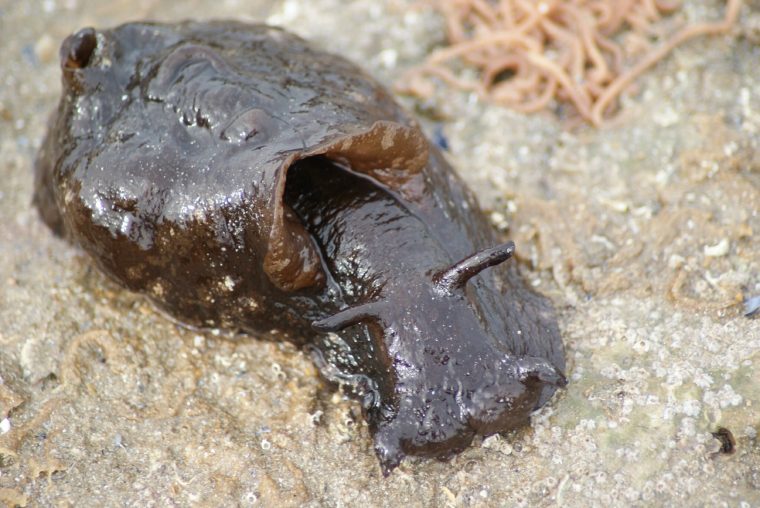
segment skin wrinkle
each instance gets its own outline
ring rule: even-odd
[[[557,102],[571,104],[582,119],[598,127],[614,112],[618,98],[644,72],[662,60],[677,46],[695,37],[725,34],[733,28],[744,0],[728,0],[722,21],[686,24],[669,36],[658,31],[657,22],[682,7],[679,1],[647,0],[545,0],[538,2],[523,0],[427,0],[427,4],[445,16],[448,45],[433,52],[424,63],[408,72],[396,86],[399,91],[426,98],[434,94],[436,81],[457,89],[476,93],[484,99],[523,112],[535,112],[549,108]],[[478,72],[475,79],[460,77],[463,69],[473,69]],[[659,41],[653,47],[649,41]]]

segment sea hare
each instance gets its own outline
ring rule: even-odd
[[[311,48],[305,41],[278,28],[227,21],[171,24],[131,23],[107,30],[84,29],[66,39],[61,48],[63,94],[36,163],[36,204],[49,227],[82,247],[105,273],[188,325],[234,329],[255,335],[277,329],[282,337],[310,349],[324,375],[348,383],[360,399],[384,473],[388,474],[407,455],[445,458],[467,447],[474,438],[519,427],[565,383],[563,347],[550,303],[524,284],[514,263],[499,264],[511,257],[515,245],[499,241],[474,199],[435,146],[428,142],[418,126],[382,87],[346,59]]]

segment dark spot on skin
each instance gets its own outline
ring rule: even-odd
[[[410,455],[446,460],[482,437],[520,427],[566,383],[564,350],[551,304],[526,285],[512,256],[516,245],[497,236],[472,195],[433,143],[384,88],[347,60],[314,49],[298,37],[273,27],[228,22],[130,23],[108,30],[85,29],[65,40],[61,49],[64,92],[36,162],[35,203],[49,227],[89,252],[96,266],[127,288],[145,294],[156,305],[189,326],[227,328],[292,342],[309,350],[324,377],[348,387],[360,401],[384,475]]]
[[[719,452],[723,454],[733,454],[736,449],[736,442],[734,437],[732,433],[729,429],[723,427],[719,427],[716,431],[712,433],[713,437],[718,440],[721,444]]]

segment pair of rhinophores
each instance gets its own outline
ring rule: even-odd
[[[471,195],[438,150],[384,88],[347,60],[311,48],[303,40],[278,28],[232,22],[187,22],[178,24],[132,23],[108,30],[84,29],[66,39],[61,50],[63,94],[36,163],[35,202],[45,222],[59,234],[82,246],[105,273],[189,325],[235,329],[255,334],[274,329],[287,332],[288,339],[311,349],[321,371],[349,380],[359,397],[386,475],[407,455],[446,458],[468,446],[474,438],[519,427],[565,383],[564,350],[550,303],[526,286],[513,263],[501,264],[513,255],[514,244],[500,242]]]

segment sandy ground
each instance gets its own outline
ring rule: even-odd
[[[189,331],[173,324],[138,296],[122,290],[101,276],[81,252],[52,236],[30,206],[33,159],[59,92],[57,45],[69,33],[85,25],[102,27],[140,18],[230,17],[279,23],[327,48],[358,60],[388,85],[442,39],[440,20],[401,1],[286,0],[160,2],[156,1],[2,0],[0,8],[0,505],[43,506],[600,506],[760,506],[760,320],[743,316],[742,301],[760,292],[760,2],[749,0],[733,35],[688,43],[641,80],[617,119],[603,131],[582,127],[567,131],[550,113],[525,117],[450,91],[423,105],[404,98],[408,107],[434,113],[450,144],[450,156],[500,228],[517,242],[525,274],[556,304],[567,350],[571,383],[521,431],[486,439],[448,462],[408,460],[386,480],[382,477],[357,405],[323,383],[307,357],[287,344]],[[682,15],[694,20],[720,17],[720,1],[693,0]],[[725,454],[713,433],[727,428],[735,438],[735,452]]]

